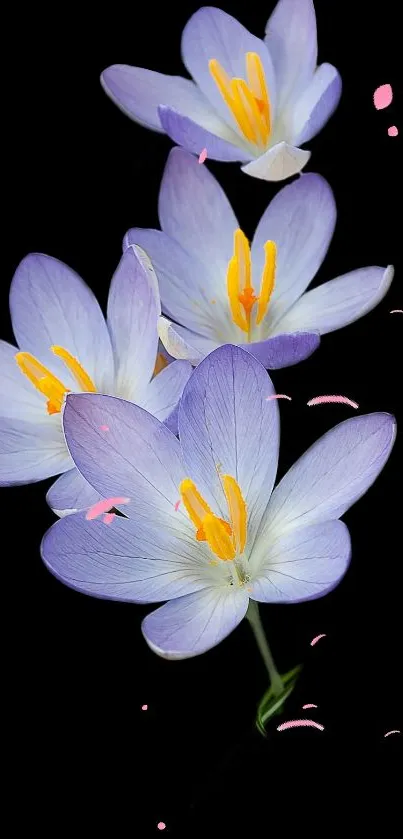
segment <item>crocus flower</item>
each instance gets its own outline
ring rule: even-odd
[[[205,165],[199,165],[196,158],[178,147],[170,151],[161,185],[159,199],[159,214],[162,231],[133,228],[125,235],[124,247],[137,243],[148,253],[158,278],[163,311],[170,320],[161,319],[159,329],[161,338],[171,356],[190,360],[194,364],[219,345],[228,342],[248,348],[269,370],[294,364],[310,355],[319,344],[319,336],[351,323],[375,307],[387,292],[393,277],[393,268],[366,267],[348,273],[305,293],[324,259],[332,237],[336,220],[336,208],[331,188],[321,176],[312,173],[304,174],[281,190],[271,202],[260,220],[250,248],[224,192]]]
[[[317,66],[317,39],[315,10],[312,0],[280,0],[268,21],[264,41],[256,37],[235,19],[218,8],[204,6],[192,16],[185,27],[182,38],[182,59],[193,81],[181,77],[169,76],[146,69],[124,65],[114,65],[104,71],[100,80],[106,92],[122,111],[140,124],[159,132],[163,131],[179,145],[198,155],[206,147],[209,158],[224,161],[241,161],[244,173],[269,181],[279,181],[300,172],[310,158],[310,152],[300,148],[321,130],[337,106],[341,93],[341,81],[338,71],[327,62]]]
[[[205,652],[226,637],[244,619],[250,599],[260,602],[295,603],[324,596],[337,585],[345,573],[350,559],[350,539],[347,527],[338,518],[369,489],[387,460],[395,438],[395,418],[383,412],[350,418],[329,431],[300,458],[274,489],[279,447],[279,412],[271,380],[262,365],[249,353],[235,346],[224,346],[214,351],[196,368],[185,387],[179,407],[179,438],[142,408],[116,398],[90,394],[68,395],[64,412],[64,429],[70,453],[83,475],[103,497],[122,495],[131,498],[109,527],[100,520],[90,522],[80,513],[58,521],[45,535],[41,549],[44,562],[54,575],[75,590],[97,597],[141,603],[168,601],[145,618],[141,629],[150,648],[165,658],[186,658]],[[100,422],[109,423],[109,436],[99,434]]]
[[[67,392],[100,392],[119,395],[139,403],[160,419],[175,425],[176,405],[192,369],[189,363],[171,363],[151,380],[156,362],[158,342],[157,324],[160,308],[156,279],[145,255],[130,248],[126,251],[113,277],[109,293],[107,323],[92,292],[79,276],[59,260],[40,254],[30,254],[21,261],[12,280],[10,295],[10,307],[13,330],[20,349],[0,340],[0,486],[29,483],[63,473],[47,494],[48,503],[59,516],[86,507],[100,498],[75,468],[65,443],[61,419],[61,409]],[[101,420],[97,431],[102,437],[108,434],[107,422]]]

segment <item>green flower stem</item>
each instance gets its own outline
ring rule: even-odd
[[[281,677],[276,668],[263,628],[260,617],[258,605],[256,601],[250,599],[248,609],[246,615],[255,637],[258,647],[263,659],[270,678],[271,686],[274,696],[280,696],[284,691],[284,686]]]

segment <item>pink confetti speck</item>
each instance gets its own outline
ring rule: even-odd
[[[291,401],[292,401],[292,398],[291,397],[284,394],[275,394],[268,396],[265,401],[269,401],[275,399],[285,399]]]
[[[278,731],[282,731],[290,728],[299,727],[314,727],[322,731],[324,730],[324,726],[312,720],[306,720],[303,719],[299,720],[291,720],[280,725],[277,728]]]
[[[207,157],[207,149],[205,148],[204,147],[200,154],[198,160],[199,164],[203,164]]]
[[[305,710],[306,709],[315,708],[319,707],[315,704],[309,703],[306,704],[301,707]]]
[[[160,830],[162,830],[166,828],[166,824],[164,822],[160,822],[157,824],[157,828]]]
[[[148,706],[149,705],[145,704],[141,706],[141,710],[145,711],[148,710]]]
[[[403,310],[398,309],[396,310],[391,310],[390,313],[403,313]]]
[[[321,638],[326,637],[326,634],[319,634],[318,636],[314,637],[310,643],[311,646],[314,646]]]
[[[397,126],[393,125],[388,128],[388,135],[393,137],[397,136],[399,132]]]
[[[391,734],[399,734],[401,733],[400,730],[390,730],[389,732],[385,733],[384,737],[388,737]]]
[[[101,425],[100,428],[100,430],[105,431],[109,431],[109,426],[105,425]]]
[[[121,504],[125,504],[130,502],[130,498],[122,497],[113,497],[106,499],[102,500],[91,506],[88,510],[86,514],[86,520],[92,520],[103,514],[108,512],[114,507]]]
[[[116,517],[114,513],[106,513],[103,518],[103,522],[107,525],[110,525],[115,517]]]
[[[385,109],[390,105],[393,99],[393,93],[392,88],[390,84],[385,84],[378,87],[375,91],[373,97],[374,105],[377,110]]]
[[[175,511],[178,511],[179,506],[181,502],[181,499],[177,500],[174,506]]]
[[[307,402],[307,406],[314,406],[319,404],[332,403],[338,403],[347,404],[356,409],[360,408],[359,407],[358,403],[355,402],[342,395],[325,395],[321,396],[315,397]]]

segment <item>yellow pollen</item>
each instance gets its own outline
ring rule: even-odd
[[[160,351],[157,355],[153,376],[154,377],[166,367],[168,366],[169,362],[161,352]]]
[[[230,78],[217,60],[212,58],[209,62],[209,69],[212,76],[224,101],[232,115],[241,133],[246,140],[262,149],[266,148],[271,134],[271,107],[262,62],[258,54],[253,52],[249,52],[245,54],[246,72],[246,80],[239,78]]]
[[[226,521],[213,513],[211,509],[200,493],[192,480],[187,478],[181,482],[179,490],[184,506],[196,530],[195,536],[198,541],[206,541],[214,554],[221,560],[230,561],[243,552],[245,547],[247,531],[247,509],[239,485],[231,475],[223,475],[221,479],[227,502],[230,522]]]
[[[265,261],[261,283],[260,293],[257,297],[251,284],[251,260],[250,247],[247,239],[241,230],[237,229],[234,235],[234,253],[228,264],[227,275],[227,290],[232,320],[243,331],[247,333],[249,342],[252,325],[252,310],[257,302],[256,320],[255,324],[259,325],[266,314],[275,283],[276,261],[276,244],[272,241],[267,241],[264,246],[265,254]]]
[[[70,391],[48,368],[43,365],[32,355],[26,352],[18,352],[15,357],[18,366],[21,371],[37,389],[40,392],[47,398],[47,410],[49,415],[61,412],[64,396]],[[62,359],[75,378],[81,390],[85,391],[96,392],[96,389],[91,379],[76,359],[66,350],[61,347],[55,346],[51,348],[55,355]]]

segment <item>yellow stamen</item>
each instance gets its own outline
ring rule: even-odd
[[[265,263],[263,271],[260,291],[256,316],[256,325],[260,324],[267,311],[270,299],[274,289],[275,282],[276,264],[277,248],[275,242],[271,241],[267,241],[264,246],[265,254]]]
[[[40,392],[47,397],[47,410],[49,414],[59,413],[62,407],[64,396],[71,390],[32,355],[26,352],[17,352],[15,359],[21,371],[37,389]],[[82,391],[96,392],[96,388],[89,376],[78,361],[68,351],[61,347],[57,346],[50,347],[55,354],[62,359],[76,380],[79,387]]]
[[[247,141],[262,148],[267,147],[271,131],[271,108],[262,61],[257,53],[249,52],[245,55],[247,81],[237,78],[231,79],[216,59],[211,59],[208,66],[211,74],[225,103],[232,115],[240,131]]]
[[[154,377],[166,367],[167,367],[169,362],[161,352],[160,351],[157,355],[153,376]]]
[[[233,533],[234,545],[238,553],[243,553],[246,541],[247,525],[247,511],[246,504],[244,500],[239,486],[235,479],[229,475],[222,475],[222,484],[225,494],[227,502],[232,532]]]
[[[203,527],[209,546],[215,555],[220,559],[226,561],[234,560],[236,554],[236,550],[233,543],[233,540],[221,520],[212,514],[208,514],[203,521]]]
[[[201,541],[207,541],[211,550],[222,560],[233,560],[237,554],[241,554],[245,548],[247,529],[247,514],[246,505],[239,486],[234,478],[225,474],[222,478],[222,484],[228,504],[230,523],[214,514],[207,503],[201,495],[193,481],[187,478],[182,481],[179,488],[181,498],[190,518],[196,529],[196,540]]]
[[[251,284],[251,257],[249,243],[242,231],[237,229],[234,235],[234,253],[228,264],[227,273],[227,291],[232,319],[235,324],[243,331],[247,333],[249,342],[252,325],[252,310],[257,302],[256,325],[259,325],[266,313],[274,287],[276,267],[276,244],[270,240],[264,244],[265,256],[265,262],[261,284],[260,293],[257,297]]]
[[[78,385],[82,391],[92,392],[96,392],[96,388],[90,377],[86,372],[77,359],[62,347],[53,345],[51,348],[52,352],[57,356],[61,358],[76,380]]]

